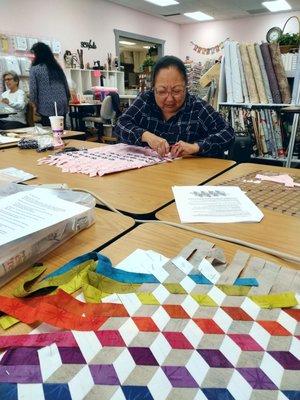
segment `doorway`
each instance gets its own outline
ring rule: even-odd
[[[141,80],[143,81],[143,85],[150,85],[151,70],[157,59],[161,57],[164,53],[164,42],[166,41],[146,36],[131,33],[126,31],[114,30],[116,46],[116,53],[120,69],[124,70],[125,90],[128,92],[134,93],[141,90]]]

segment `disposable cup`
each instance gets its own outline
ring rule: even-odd
[[[64,117],[62,116],[49,116],[51,127],[53,133],[54,141],[54,147],[59,147],[64,145],[63,140],[62,142],[61,135],[63,134],[64,126]]]

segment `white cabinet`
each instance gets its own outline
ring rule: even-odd
[[[94,86],[102,86],[101,83],[100,72],[103,77],[103,87],[116,87],[119,94],[124,94],[125,90],[124,83],[124,72],[122,71],[95,70],[79,69],[64,69],[69,85],[74,86],[73,89],[77,92],[82,94],[84,92],[91,89]]]

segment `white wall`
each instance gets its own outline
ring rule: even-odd
[[[92,39],[97,45],[97,50],[84,50],[84,63],[100,59],[102,65],[106,62],[108,51],[115,55],[115,38],[113,30],[117,29],[165,40],[165,54],[173,54],[179,56],[179,36],[180,28],[177,24],[144,14],[137,11],[102,0],[0,0],[1,14],[1,20],[0,33],[17,34],[47,39],[57,39],[62,42],[63,54],[66,49],[76,52],[80,47],[80,42]]]
[[[185,59],[186,56],[190,56],[193,61],[205,60],[212,57],[199,54],[193,50],[193,46],[190,42],[192,41],[202,47],[212,47],[229,37],[230,39],[238,41],[260,42],[266,40],[266,32],[272,27],[277,26],[282,29],[287,19],[292,15],[298,15],[294,11],[290,13],[275,13],[271,15],[263,15],[244,18],[220,21],[213,21],[202,23],[194,23],[186,25],[181,25],[180,32],[180,58]],[[298,24],[295,18],[288,22],[285,32],[293,33],[298,31]],[[299,12],[298,17],[300,17]]]

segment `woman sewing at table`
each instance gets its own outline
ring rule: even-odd
[[[28,102],[27,97],[24,91],[19,88],[19,76],[13,71],[8,71],[3,74],[3,86],[8,89],[1,94],[0,102],[9,106],[14,109],[16,113],[0,119],[0,129],[2,130],[22,128],[27,126],[26,121],[26,115],[25,117],[27,102]]]
[[[224,151],[230,148],[234,141],[234,131],[230,126],[209,104],[197,97],[188,93],[187,88],[187,74],[184,64],[179,58],[172,56],[166,56],[159,59],[154,67],[152,81],[152,90],[141,93],[133,103],[119,119],[115,131],[121,142],[140,146],[147,145],[158,152],[161,157],[170,152],[173,158],[187,155],[196,155],[218,157],[223,156]]]

